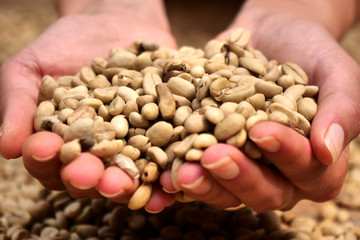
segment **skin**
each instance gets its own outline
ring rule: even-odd
[[[226,31],[218,35],[219,40],[225,38],[231,29],[243,27],[253,33],[251,46],[262,51],[269,59],[275,59],[281,62],[289,60],[295,62],[306,71],[311,83],[319,86],[318,112],[312,123],[310,140],[279,124],[270,122],[259,123],[250,130],[249,136],[262,151],[264,155],[278,170],[247,158],[236,148],[223,144],[218,144],[207,149],[200,163],[186,163],[180,169],[176,180],[178,185],[188,196],[214,205],[219,208],[233,207],[244,203],[259,212],[277,209],[288,210],[303,198],[315,201],[324,201],[334,198],[338,193],[345,177],[348,160],[348,143],[359,134],[359,111],[358,107],[360,87],[357,80],[360,75],[358,64],[344,51],[336,41],[355,18],[355,14],[343,13],[341,1],[288,1],[282,0],[272,1],[271,7],[265,0],[249,0]],[[22,155],[26,169],[48,189],[67,189],[72,196],[96,198],[102,195],[116,202],[125,203],[139,184],[131,179],[119,169],[105,168],[99,159],[92,155],[85,153],[68,165],[62,166],[58,158],[58,153],[64,141],[51,132],[33,134],[32,122],[37,105],[36,100],[41,77],[46,74],[57,76],[76,73],[79,68],[89,64],[94,57],[106,57],[108,49],[115,46],[126,46],[140,38],[154,41],[161,45],[177,48],[171,35],[160,1],[153,4],[143,0],[139,6],[135,1],[125,1],[127,8],[120,8],[122,1],[108,2],[84,1],[72,7],[67,1],[61,1],[60,12],[68,16],[61,18],[30,45],[2,65],[0,72],[0,115],[2,123],[2,134],[0,138],[0,153],[7,158],[14,158]],[[165,193],[174,191],[168,170],[162,175],[146,208],[150,212],[157,212],[174,203],[171,195]],[[332,15],[316,14],[325,6]],[[349,8],[354,9],[355,1],[349,0]],[[78,167],[86,165],[87,172]]]
[[[244,27],[253,33],[251,46],[261,51],[270,59],[276,59],[280,62],[294,61],[306,71],[310,79],[309,85],[319,85],[318,111],[312,123],[310,140],[290,129],[277,123],[265,122],[256,125],[249,131],[249,136],[261,150],[264,155],[278,170],[274,170],[266,165],[248,159],[238,149],[225,145],[215,145],[206,150],[200,164],[187,163],[180,169],[177,178],[177,183],[186,194],[196,199],[210,203],[220,208],[237,206],[243,203],[260,212],[277,209],[288,210],[303,198],[319,202],[332,199],[338,195],[343,183],[348,163],[348,145],[359,133],[359,110],[358,106],[360,86],[358,82],[360,71],[358,64],[341,48],[337,41],[355,17],[355,1],[349,1],[349,10],[341,6],[341,1],[293,1],[269,1],[256,0],[248,1],[229,28]],[[317,13],[327,8],[332,15]],[[219,35],[220,39],[230,34],[228,30]],[[165,187],[171,182],[162,179]]]
[[[58,1],[60,12],[63,16],[51,26],[40,36],[29,45],[2,65],[0,73],[1,85],[1,100],[0,113],[2,125],[2,134],[0,138],[0,154],[6,158],[16,158],[22,155],[24,164],[29,173],[36,178],[47,188],[57,190],[67,189],[72,196],[76,198],[85,197],[96,198],[102,195],[116,202],[126,203],[139,184],[118,168],[105,168],[100,159],[88,153],[83,154],[68,165],[62,165],[58,156],[63,140],[54,134],[49,132],[33,134],[33,119],[37,104],[37,96],[42,76],[47,74],[55,77],[63,75],[74,74],[83,66],[90,65],[93,58],[99,57],[107,58],[109,50],[114,47],[127,47],[136,40],[143,39],[153,41],[161,45],[176,48],[176,43],[171,35],[163,6],[161,1],[87,1],[83,0],[74,5],[67,1]],[[162,207],[171,204],[174,199],[164,196],[160,202]],[[154,196],[162,195],[155,191]]]

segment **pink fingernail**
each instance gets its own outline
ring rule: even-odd
[[[163,186],[162,190],[167,193],[171,194],[181,191],[174,188],[173,190],[166,189],[165,187],[164,187]]]
[[[84,185],[76,184],[72,182],[70,182],[70,185],[74,187],[75,188],[79,189],[80,190],[87,190],[92,188],[96,186],[97,185],[90,185],[88,186]]]
[[[33,156],[31,157],[39,162],[45,162],[49,160],[54,158],[55,157],[57,153],[55,153],[54,154],[44,157],[40,157],[35,155],[31,155]]]
[[[262,149],[268,152],[272,152],[273,153],[279,151],[280,147],[280,144],[278,140],[272,136],[266,136],[258,138],[250,136],[248,137],[258,146]]]
[[[188,184],[182,184],[180,185],[186,189],[190,190],[194,193],[202,195],[202,194],[206,194],[211,188],[211,184],[208,180],[207,182],[204,176],[202,176],[196,180],[192,183]]]
[[[332,156],[332,164],[334,164],[340,156],[341,153],[343,148],[344,140],[344,132],[342,128],[339,124],[335,123],[331,124],[325,136],[325,143],[328,149]]]
[[[163,211],[163,210],[164,209],[155,211],[149,210],[145,205],[145,211],[151,214],[155,214],[159,213]]]
[[[116,193],[110,194],[108,194],[103,192],[99,190],[98,191],[101,195],[107,198],[113,198],[117,197],[122,194],[125,193],[125,190],[121,189],[123,190],[119,190],[121,191]],[[77,188],[82,189],[88,189],[85,187],[81,188],[77,187]]]
[[[224,180],[229,180],[233,179],[239,175],[240,170],[237,164],[230,157],[226,157],[214,163],[208,164],[204,164],[204,167],[211,171],[211,174],[215,175],[220,178]]]

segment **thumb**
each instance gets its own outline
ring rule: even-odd
[[[316,157],[324,164],[330,165],[336,162],[340,157],[345,148],[359,133],[360,128],[359,124],[360,114],[359,110],[360,96],[360,86],[359,82],[360,76],[360,72],[359,65],[342,49],[337,49],[340,51],[332,51],[329,55],[325,56],[317,64],[319,69],[314,73],[314,78],[318,79],[319,86],[318,111],[312,123],[312,127],[310,136],[310,140]]]
[[[0,149],[0,153],[3,157],[8,159],[13,158],[21,157],[21,148],[26,138],[32,134],[33,130],[33,122],[34,116],[37,106],[37,96],[39,81],[35,73],[25,66],[14,59],[10,59],[1,66],[0,75],[0,94],[1,98],[0,107],[1,120]]]

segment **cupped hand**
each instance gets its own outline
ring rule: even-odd
[[[261,51],[270,59],[274,59],[281,63],[288,61],[295,62],[307,72],[310,80],[309,84],[319,86],[318,103],[318,111],[313,121],[309,140],[288,127],[272,122],[263,122],[256,125],[249,131],[249,137],[260,149],[271,165],[267,165],[250,159],[237,149],[229,145],[221,144],[210,147],[205,151],[200,163],[186,163],[180,169],[177,175],[177,184],[188,196],[211,204],[219,208],[225,208],[237,206],[243,203],[260,212],[277,209],[286,210],[291,208],[302,199],[308,199],[321,202],[332,199],[337,196],[342,186],[346,173],[348,162],[348,145],[359,133],[359,118],[360,86],[359,82],[360,72],[359,66],[343,49],[332,35],[321,25],[312,21],[284,12],[265,15],[261,20],[254,21],[256,8],[251,8],[234,22],[230,29],[220,34],[219,39],[227,36],[232,28],[244,27],[252,32],[251,46]],[[164,185],[171,189],[170,180],[163,180]]]
[[[156,9],[154,2],[150,2],[152,11],[144,11],[135,8],[135,3],[127,8],[119,8],[115,14],[87,14],[69,15],[59,19],[34,41],[2,65],[0,73],[0,114],[2,133],[0,137],[0,154],[6,158],[16,158],[23,155],[24,164],[31,175],[38,179],[47,188],[56,190],[67,189],[73,197],[98,197],[102,195],[117,202],[126,202],[138,185],[138,181],[132,179],[118,168],[110,167],[105,169],[100,159],[88,153],[84,153],[68,165],[62,165],[59,160],[58,153],[64,141],[54,133],[46,132],[33,133],[34,115],[38,104],[37,99],[41,78],[45,75],[50,75],[55,78],[64,75],[74,75],[84,66],[90,66],[92,60],[96,57],[107,58],[110,48],[119,47],[127,48],[136,40],[150,40],[162,46],[176,48],[176,43],[171,35],[166,19],[162,10]],[[170,198],[165,198],[161,201],[171,201]],[[139,4],[146,5],[145,1]]]

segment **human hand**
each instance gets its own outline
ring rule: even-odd
[[[205,151],[200,163],[186,163],[180,169],[177,175],[177,184],[188,196],[211,204],[219,208],[225,208],[237,206],[243,203],[260,212],[277,209],[286,210],[291,208],[302,199],[309,199],[315,201],[324,201],[334,198],[339,193],[346,174],[348,159],[348,143],[359,134],[359,96],[360,86],[358,82],[360,75],[359,65],[343,50],[336,40],[341,34],[339,27],[340,23],[326,25],[322,21],[317,21],[318,11],[312,12],[298,2],[287,2],[283,5],[277,5],[272,1],[263,6],[264,1],[251,1],[245,6],[228,31],[223,32],[218,38],[225,38],[231,29],[241,27],[249,30],[253,34],[251,46],[259,50],[270,59],[275,59],[280,62],[289,61],[295,62],[306,71],[310,79],[309,84],[319,86],[318,111],[313,122],[309,140],[288,127],[272,122],[263,122],[256,125],[249,131],[249,137],[261,150],[263,154],[277,169],[249,159],[237,149],[228,145],[220,144],[210,147]],[[171,182],[164,177],[163,184],[168,191],[172,191]],[[327,28],[334,25],[335,29]],[[304,10],[304,16],[300,13]]]
[[[136,40],[140,39],[154,41],[160,45],[175,48],[176,44],[170,33],[161,1],[134,1],[130,4],[119,1],[108,1],[107,5],[95,6],[87,5],[81,13],[66,16],[61,18],[51,26],[38,38],[2,65],[0,73],[0,113],[2,125],[2,134],[0,138],[0,153],[6,158],[15,158],[23,155],[24,164],[28,171],[46,187],[50,189],[60,190],[67,188],[73,197],[98,197],[102,195],[118,202],[126,202],[128,198],[137,187],[139,183],[131,179],[123,172],[116,168],[105,169],[100,159],[88,153],[84,153],[72,163],[63,167],[59,160],[58,153],[64,141],[54,133],[44,132],[33,134],[34,115],[37,107],[37,97],[42,76],[49,75],[56,77],[64,75],[74,75],[82,66],[88,66],[95,57],[107,57],[109,49],[116,47],[127,47]],[[99,4],[100,1],[89,1],[89,4]],[[170,200],[165,197],[164,201]]]

